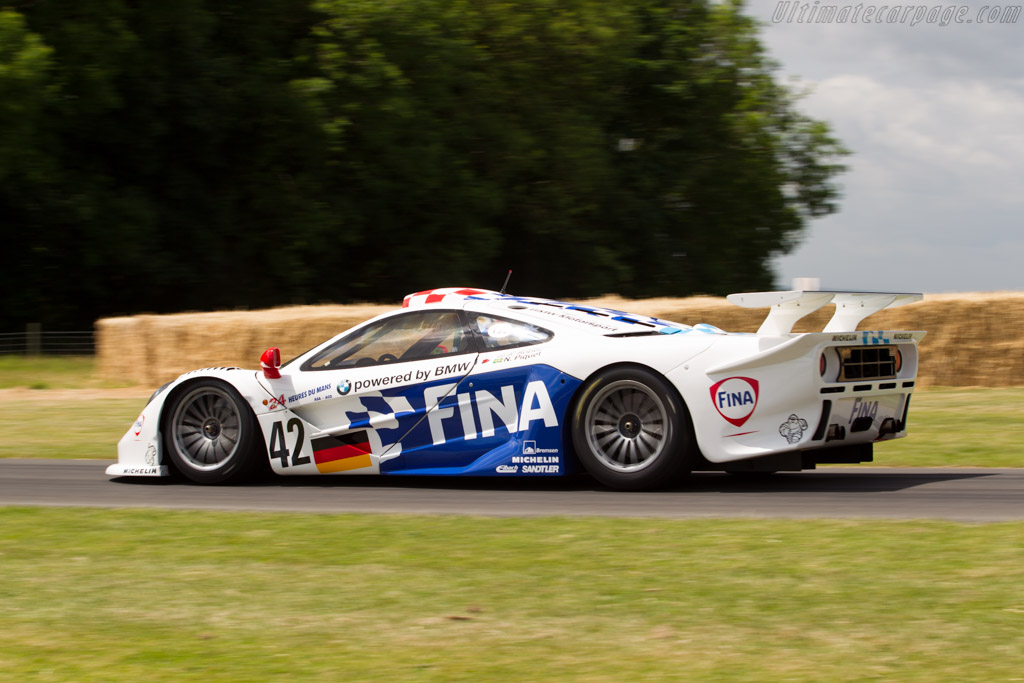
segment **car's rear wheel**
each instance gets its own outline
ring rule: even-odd
[[[163,432],[165,451],[174,465],[184,476],[198,483],[210,484],[242,479],[257,473],[261,464],[257,422],[251,409],[233,388],[219,380],[207,379],[188,384],[172,399],[165,412],[166,417]]]
[[[585,469],[600,482],[610,487],[625,490],[641,490],[669,486],[688,471],[693,445],[692,430],[686,410],[674,387],[656,373],[637,367],[622,367],[605,371],[586,384],[577,403],[573,423],[573,440],[577,455]]]

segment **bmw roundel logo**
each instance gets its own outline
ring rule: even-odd
[[[348,394],[351,389],[351,383],[348,379],[339,381],[337,387],[338,393],[343,396]]]

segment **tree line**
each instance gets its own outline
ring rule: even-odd
[[[794,93],[780,82],[740,1],[674,0],[177,0],[171,4],[128,0],[0,0],[0,219],[14,294],[2,297],[0,316],[5,328],[20,329],[31,320],[55,326],[87,325],[104,315],[282,305],[299,302],[395,301],[410,291],[454,284],[498,288],[511,267],[514,292],[573,298],[614,292],[633,297],[754,290],[773,286],[770,258],[795,246],[809,218],[834,212],[844,150],[825,124],[799,113]]]

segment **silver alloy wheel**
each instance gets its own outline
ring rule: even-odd
[[[177,402],[170,426],[172,433],[174,448],[187,465],[197,470],[209,471],[221,468],[237,453],[241,432],[241,421],[237,405],[223,388],[204,386],[194,390]]]
[[[647,468],[662,456],[669,434],[670,425],[665,401],[648,386],[635,380],[617,380],[603,387],[590,403],[585,418],[585,429],[591,452],[606,467],[617,472],[635,472]]]

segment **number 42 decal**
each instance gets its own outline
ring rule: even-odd
[[[295,442],[294,453],[289,452],[285,435],[285,426],[283,420],[272,423],[269,446],[270,457],[280,459],[282,467],[305,465],[311,462],[310,456],[301,454],[304,443],[304,428],[300,418],[291,418],[287,423],[287,430],[289,434],[297,430],[297,438]]]

